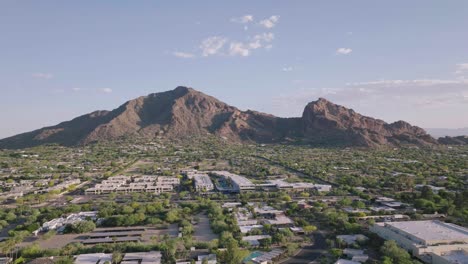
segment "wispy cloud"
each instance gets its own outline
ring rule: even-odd
[[[253,21],[254,19],[253,15],[246,15],[239,17],[231,18],[231,22],[243,24],[246,24]]]
[[[351,53],[352,51],[352,49],[350,48],[339,48],[336,50],[336,54],[339,55],[347,55]]]
[[[385,104],[385,107],[396,107],[394,103],[399,102],[408,106],[436,108],[452,107],[456,105],[461,106],[466,106],[468,102],[468,80],[464,79],[443,80],[435,79],[416,79],[412,80],[382,80],[351,83],[346,84],[340,87],[333,87],[319,88],[307,87],[307,84],[301,83],[301,87],[286,94],[284,94],[274,99],[274,105],[279,110],[285,112],[299,112],[305,104],[320,97],[325,97],[335,102],[347,105],[366,105]]]
[[[272,45],[275,35],[271,32],[264,32],[254,35],[246,35],[243,40],[235,39],[229,39],[228,37],[220,35],[216,36],[211,36],[203,39],[199,45],[200,54],[189,53],[185,52],[176,51],[172,53],[175,57],[182,58],[206,57],[219,55],[247,57],[251,55],[253,50],[260,49],[270,50],[273,46]],[[253,15],[248,14],[240,17],[231,18],[231,21],[236,23],[243,24],[246,28],[248,23],[253,23],[254,19]],[[279,16],[272,16],[258,23],[264,27],[269,28],[275,27],[279,19]]]
[[[78,92],[82,90],[82,89],[78,87],[75,87],[71,89],[73,92]]]
[[[277,15],[273,15],[266,19],[260,21],[259,24],[264,27],[268,29],[270,29],[276,26],[279,20],[280,16]]]
[[[214,37],[209,37],[203,40],[200,46],[200,48],[202,51],[202,56],[205,56],[203,57],[219,54],[223,47],[226,43],[227,42],[227,38],[219,36],[212,36]]]
[[[274,40],[274,34],[270,32],[271,33],[264,33],[256,35],[255,36],[251,38],[251,40],[244,43],[240,42],[231,42],[230,44],[229,51],[229,55],[234,56],[239,56],[246,57],[250,55],[252,50],[263,48],[267,48],[268,45],[270,49],[272,44],[267,44]]]
[[[284,67],[283,66],[282,71],[286,72],[290,72],[293,71],[293,67],[289,66],[288,67]]]
[[[33,73],[32,76],[33,78],[46,79],[51,79],[55,76],[53,74],[49,73]]]
[[[177,52],[173,52],[173,54],[175,57],[182,58],[194,58],[195,56],[195,55],[191,53],[181,52],[175,51]]]
[[[456,65],[456,69],[455,74],[461,74],[468,73],[468,63],[460,63]]]
[[[231,42],[230,44],[229,51],[229,55],[234,56],[241,56],[245,57],[250,55],[250,47],[240,42]]]
[[[412,86],[422,86],[426,87],[427,86],[444,85],[457,84],[461,85],[465,84],[468,85],[468,79],[464,79],[460,78],[461,79],[425,79],[403,80],[382,80],[362,82],[355,82],[345,84],[348,86],[368,86],[391,87],[398,87],[411,85]]]
[[[113,92],[114,91],[110,88],[101,88],[98,90],[104,93],[107,93],[108,94]]]

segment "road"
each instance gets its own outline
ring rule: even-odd
[[[285,264],[301,264],[310,263],[318,258],[326,252],[327,245],[326,240],[324,234],[320,231],[312,233],[311,237],[313,244],[304,247],[294,256],[280,263]]]

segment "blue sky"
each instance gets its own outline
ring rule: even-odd
[[[422,127],[436,127],[455,128],[468,126],[468,1],[402,0],[382,1],[106,1],[4,1],[0,2],[0,88],[2,92],[0,108],[0,138],[60,122],[99,109],[113,109],[129,99],[155,92],[169,90],[181,85],[190,86],[244,110],[253,109],[281,116],[300,116],[306,103],[322,97],[352,108],[357,111],[390,122],[402,119]]]

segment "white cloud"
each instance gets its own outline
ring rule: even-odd
[[[214,37],[210,37],[203,40],[200,46],[200,48],[202,51],[202,56],[206,56],[215,55],[219,53],[227,41],[227,38],[222,37],[218,36],[212,36]]]
[[[274,34],[270,32],[269,33],[265,33],[256,35],[254,36],[254,40],[258,40],[266,42],[270,42],[274,40]]]
[[[108,94],[113,92],[114,91],[110,88],[101,88],[100,91],[104,93],[108,93]]]
[[[75,87],[71,89],[73,92],[78,92],[82,90],[81,88]]]
[[[383,80],[371,81],[348,83],[342,87],[324,88],[320,88],[306,87],[309,85],[303,81],[294,83],[302,88],[277,98],[277,104],[282,104],[280,101],[286,102],[292,105],[298,105],[302,107],[307,103],[320,97],[324,97],[338,103],[358,103],[364,105],[372,105],[379,102],[383,103],[392,102],[404,102],[408,105],[431,107],[447,107],[455,105],[466,104],[466,97],[468,94],[468,79],[462,79],[444,80],[436,79],[416,79],[412,80]]]
[[[260,40],[255,40],[251,42],[248,45],[250,49],[257,49],[262,47],[262,44]]]
[[[348,48],[339,48],[336,50],[336,54],[341,55],[347,55],[351,53],[352,51],[352,49]]]
[[[268,29],[275,27],[278,22],[280,17],[278,15],[274,15],[266,19],[260,21],[259,24],[264,27]]]
[[[233,56],[237,56],[238,55],[244,57],[249,56],[250,54],[249,46],[239,42],[232,42],[231,44],[230,42],[229,55]]]
[[[290,72],[293,71],[293,67],[289,66],[288,67],[284,67],[283,66],[282,71],[286,72]]]
[[[262,33],[264,34],[259,34],[254,36],[250,41],[244,43],[235,41],[230,43],[229,50],[229,55],[234,56],[239,56],[246,57],[250,55],[251,55],[251,51],[257,49],[264,47],[266,43],[268,43],[272,42],[274,38],[274,34],[272,33]],[[266,45],[269,46],[271,45]],[[266,46],[265,49],[267,48]]]
[[[42,79],[51,79],[55,76],[53,74],[49,73],[34,73],[33,72],[32,77]]]
[[[233,18],[231,18],[231,22],[245,24],[253,21],[253,19],[254,19],[252,15],[244,15],[244,16]]]
[[[468,63],[460,63],[456,65],[456,69],[455,73],[457,74],[461,74],[468,73]]]
[[[173,55],[179,58],[194,58],[195,56],[195,55],[191,53],[181,52],[175,51],[177,52],[173,52]]]
[[[297,89],[285,89],[285,93],[273,99],[273,112],[281,116],[299,116],[306,104],[320,97],[326,98],[335,103],[354,108],[360,113],[383,119],[389,122],[402,119],[414,124],[426,127],[451,126],[455,127],[468,125],[466,115],[468,108],[468,78],[461,77],[444,79],[435,78],[393,79],[373,80],[347,83],[339,86],[322,88],[314,86],[315,81],[301,80],[295,80],[291,83]]]

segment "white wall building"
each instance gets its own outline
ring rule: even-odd
[[[371,227],[370,230],[386,240],[394,240],[397,244],[425,262],[433,264],[446,263],[468,263],[468,254],[465,253],[468,249],[468,229],[452,224],[434,220],[432,221],[418,221],[396,222],[378,223]],[[442,260],[450,259],[449,255],[456,259],[461,259],[466,262],[443,262]]]
[[[211,173],[216,176],[225,178],[227,180],[231,183],[234,190],[236,191],[251,190],[255,190],[256,186],[248,179],[242,176],[225,171],[212,171]]]
[[[111,177],[105,180],[91,188],[89,188],[84,192],[87,194],[103,194],[116,192],[121,193],[146,192],[157,193],[169,192],[173,191],[174,187],[180,184],[180,179],[175,177],[161,176],[150,176],[146,175],[144,176],[135,177],[125,176],[117,176]]]
[[[214,187],[213,183],[210,178],[207,174],[197,174],[193,176],[194,182],[194,184],[196,191],[210,191],[214,189]]]

